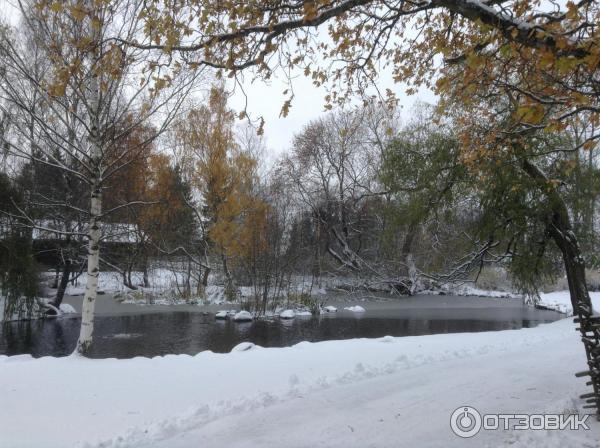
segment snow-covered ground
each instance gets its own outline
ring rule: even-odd
[[[260,348],[248,343],[225,355],[205,351],[195,356],[93,360],[75,357],[34,359],[28,356],[0,357],[0,446],[13,448],[100,447],[186,448],[195,446],[208,447],[460,447],[464,446],[559,447],[581,446],[596,447],[600,444],[600,425],[590,419],[591,431],[482,431],[472,439],[461,439],[450,432],[449,417],[458,406],[472,405],[482,413],[522,413],[581,412],[581,402],[576,396],[587,391],[584,379],[576,379],[573,374],[585,366],[583,349],[570,318],[531,329],[495,332],[302,343],[286,348]]]
[[[555,291],[546,293],[542,292],[537,303],[541,307],[557,311],[571,317],[573,310],[570,299],[569,291]],[[489,297],[496,298],[523,298],[520,294],[503,291],[487,290],[476,288],[470,285],[462,285],[444,292],[451,294],[463,296]],[[589,291],[592,302],[593,308],[600,312],[600,292]],[[423,294],[439,294],[441,291],[424,291]]]
[[[122,276],[117,272],[106,271],[100,272],[98,286],[98,290],[113,294],[122,294],[125,303],[144,305],[151,303],[157,305],[173,305],[188,304],[189,300],[181,298],[185,283],[187,274],[185,270],[181,271],[159,268],[149,270],[150,287],[143,287],[143,274],[139,272],[132,272],[132,282],[138,289],[133,291],[123,284]],[[205,288],[204,295],[200,297],[194,297],[196,290],[195,280],[192,279],[192,298],[199,304],[224,304],[228,303],[224,293],[224,286],[211,284]],[[288,292],[299,294],[305,294],[309,293],[314,296],[325,294],[325,289],[310,285],[309,279],[302,277],[295,277]],[[76,280],[76,285],[69,285],[66,290],[66,295],[84,295],[87,277],[83,275]],[[241,298],[250,298],[256,293],[252,287],[240,286],[239,291]]]
[[[568,315],[573,315],[573,310],[568,291],[557,291],[553,292],[540,294],[540,300],[538,304],[546,308],[555,310]],[[600,311],[600,292],[589,292],[593,307],[596,313]]]

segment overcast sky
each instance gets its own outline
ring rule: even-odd
[[[286,88],[286,84],[275,77],[269,84],[259,80],[252,83],[246,82],[244,86],[248,99],[248,110],[254,117],[263,116],[266,121],[265,132],[267,146],[274,156],[288,149],[294,134],[300,131],[305,124],[325,113],[324,106],[325,89],[315,87],[309,79],[302,75],[295,78],[293,84],[295,96],[289,114],[285,119],[279,117],[284,98],[283,92]],[[402,119],[405,120],[409,117],[412,106],[417,101],[435,102],[435,97],[433,93],[427,90],[421,90],[418,94],[410,96],[405,95],[406,85],[396,84],[384,73],[378,83],[379,90],[384,92],[387,87],[395,92],[399,99],[402,109]],[[236,110],[243,109],[245,100],[243,94],[235,93],[230,104]]]
[[[293,82],[295,95],[289,114],[285,119],[279,117],[284,98],[283,92],[286,88],[286,84],[275,76],[267,83],[257,80],[252,83],[248,80],[244,83],[244,89],[247,95],[248,110],[252,117],[256,118],[262,116],[266,120],[265,131],[266,143],[270,156],[274,158],[288,149],[294,134],[300,131],[305,124],[318,117],[324,113],[324,105],[325,89],[315,87],[310,80],[299,73]],[[393,83],[390,76],[384,73],[381,77],[378,87],[381,92],[388,88],[395,92],[400,100],[403,120],[408,119],[413,104],[417,101],[435,102],[435,97],[431,91],[422,90],[417,94],[409,97],[404,93],[406,86]],[[15,0],[0,0],[0,19],[15,24],[18,18],[17,12],[10,5]],[[232,97],[230,105],[237,111],[243,109],[246,99],[241,92],[236,92]]]

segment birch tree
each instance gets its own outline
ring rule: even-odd
[[[87,238],[87,283],[83,303],[81,331],[76,350],[80,355],[88,352],[92,343],[94,310],[101,262],[102,224],[107,215],[129,205],[121,203],[103,211],[103,197],[107,195],[107,180],[116,175],[135,158],[132,154],[139,153],[166,128],[175,116],[192,83],[199,73],[184,73],[175,66],[166,68],[163,63],[169,57],[160,52],[143,52],[117,43],[119,39],[133,40],[143,35],[144,24],[141,20],[144,2],[135,0],[112,1],[75,0],[62,2],[32,1],[19,3],[22,19],[20,27],[12,30],[9,38],[0,43],[0,55],[6,68],[3,78],[2,96],[24,119],[16,129],[14,138],[5,141],[11,152],[20,157],[67,171],[85,184],[89,192],[88,206],[83,211],[87,216],[87,225],[81,236]],[[26,33],[31,34],[36,49],[47,61],[48,69],[40,79],[33,77],[21,38]],[[136,145],[119,145],[125,138],[139,127],[151,123],[156,131]],[[51,141],[62,157],[40,145],[42,141]],[[35,108],[28,99],[33,92],[36,96]],[[31,221],[31,225],[39,227],[38,223]]]

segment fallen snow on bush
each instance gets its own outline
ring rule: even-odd
[[[251,343],[240,344],[229,354],[202,352],[195,356],[182,355],[148,358],[92,360],[78,357],[33,359],[29,356],[0,357],[0,446],[13,448],[36,447],[172,448],[207,447],[311,447],[463,447],[466,441],[450,433],[449,416],[459,406],[471,405],[483,413],[509,413],[582,412],[578,394],[589,392],[584,379],[576,379],[572,373],[585,368],[584,353],[573,323],[568,319],[531,329],[459,334],[301,343],[289,348],[259,348]],[[482,431],[471,441],[473,446],[547,447],[596,446],[600,436],[599,423],[589,419],[592,431],[540,431],[534,432]]]

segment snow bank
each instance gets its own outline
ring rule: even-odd
[[[465,296],[490,297],[493,298],[522,298],[522,295],[515,293],[505,291],[491,290],[480,289],[468,284],[464,285],[447,285],[441,292],[452,295]],[[439,294],[441,291],[425,291],[422,293],[433,294]]]
[[[483,412],[561,412],[581,407],[576,397],[587,390],[584,379],[576,379],[572,373],[585,367],[583,351],[571,320],[562,320],[548,325],[512,331],[457,334],[302,343],[286,348],[260,348],[246,342],[227,355],[205,352],[192,356],[183,355],[148,358],[91,360],[73,356],[65,358],[0,357],[0,438],[3,446],[14,448],[35,447],[171,448],[237,446],[279,447],[284,439],[287,447],[323,446],[336,447],[361,446],[394,447],[400,446],[459,447],[465,443],[449,431],[449,414],[460,405],[471,405]],[[589,434],[562,432],[515,435],[501,431],[490,431],[478,435],[474,446],[545,446],[549,441],[564,446],[595,446],[600,435],[597,422]]]
[[[537,304],[543,308],[554,310],[565,314],[569,316],[573,314],[573,310],[571,304],[569,291],[557,291],[548,293],[540,293],[540,299]],[[465,296],[472,296],[498,298],[522,298],[522,295],[502,291],[484,290],[473,287],[469,285],[462,285],[462,286],[444,291],[450,294]],[[589,292],[595,312],[600,312],[600,292]],[[426,291],[423,293],[432,294],[439,294],[439,291]]]
[[[569,316],[573,314],[573,309],[571,303],[569,291],[556,291],[558,292],[544,293],[540,293],[540,301],[537,303],[542,307],[555,310],[568,315]],[[590,292],[593,308],[596,313],[600,312],[600,292]]]

